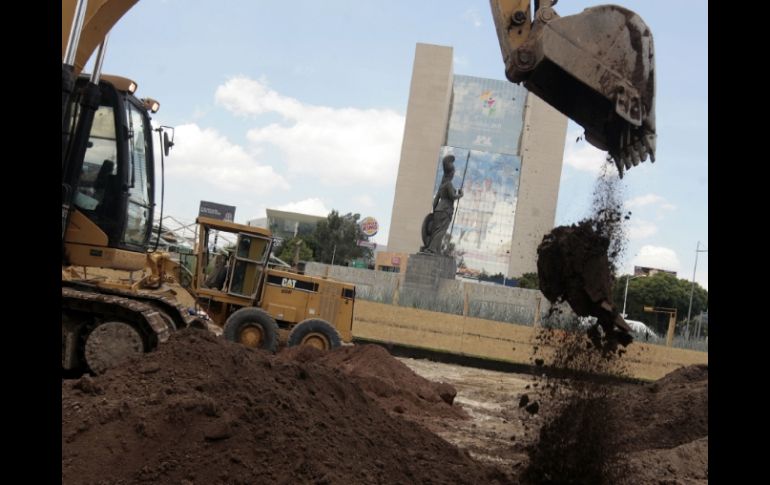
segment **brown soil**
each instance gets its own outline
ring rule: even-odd
[[[529,463],[521,477],[525,484],[554,483],[589,484],[642,483],[659,483],[655,477],[671,476],[681,480],[697,482],[707,476],[708,400],[708,365],[696,365],[679,369],[650,384],[611,384],[600,379],[558,379],[536,378],[536,393],[528,398],[540,402],[544,421],[537,437],[528,447]],[[537,342],[558,347],[548,366],[587,374],[623,376],[625,371],[622,354],[601,354],[590,350],[586,336],[576,332],[558,332],[543,330]]]
[[[669,449],[708,436],[708,365],[697,365],[678,369],[659,380],[649,384],[637,386],[624,386],[617,389],[612,397],[616,404],[614,412],[615,418],[622,425],[623,431],[615,442],[620,452],[631,452],[662,448]]]
[[[202,331],[189,329],[176,333],[159,350],[97,377],[62,382],[62,483],[127,484],[150,483],[194,484],[299,483],[503,483],[506,477],[494,467],[483,465],[421,426],[388,414],[356,383],[347,378],[344,371],[290,355],[277,357],[227,342]],[[373,351],[342,349],[339,358],[356,369],[356,358],[377,365]],[[444,410],[450,406],[443,401],[432,403]],[[430,407],[414,405],[424,413]]]
[[[358,385],[365,393],[383,407],[386,411],[411,417],[441,417],[453,419],[467,419],[468,415],[460,407],[452,405],[457,392],[455,388],[449,384],[430,381],[416,374],[407,366],[393,357],[382,347],[375,345],[357,345],[337,349],[332,352],[324,352],[308,346],[287,348],[278,355],[278,359],[300,362],[312,362],[333,369],[337,369]]]
[[[610,299],[611,282],[610,269],[608,258],[609,239],[598,233],[593,227],[593,221],[584,221],[572,226],[561,226],[554,229],[544,238],[538,249],[538,273],[541,291],[551,301],[566,300],[578,316],[603,315],[599,306],[602,301]]]

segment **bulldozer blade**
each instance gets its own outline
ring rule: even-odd
[[[506,65],[506,75],[511,82],[524,83],[525,87],[585,129],[585,140],[607,153],[615,163],[622,178],[624,171],[650,158],[651,163],[655,160],[656,133],[655,128],[655,92],[653,39],[649,28],[637,14],[620,6],[604,5],[586,9],[579,14],[561,17],[550,7],[538,9],[529,38],[517,48],[508,49],[502,44]]]

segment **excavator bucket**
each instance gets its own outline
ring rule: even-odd
[[[529,22],[529,0],[491,0],[493,15],[506,67],[506,76],[511,82],[523,83],[526,88],[584,128],[586,141],[609,153],[622,177],[625,170],[647,159],[655,160],[656,133],[655,128],[655,94],[653,38],[649,28],[637,14],[620,6],[606,5],[589,8],[579,14],[561,17],[551,8],[552,2],[541,1],[532,23]]]

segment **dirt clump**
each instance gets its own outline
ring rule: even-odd
[[[437,383],[426,379],[417,374],[403,363],[393,357],[383,347],[373,344],[340,347],[329,353],[307,346],[287,348],[277,355],[279,360],[311,362],[340,371],[386,410],[412,417],[428,416],[455,419],[469,419],[461,407],[452,405],[457,392],[453,386],[444,382]]]
[[[190,329],[175,333],[160,349],[96,377],[62,382],[62,484],[117,484],[164,483],[205,484],[300,483],[338,484],[359,483],[504,483],[506,477],[495,467],[481,464],[423,427],[388,414],[343,372],[309,360],[288,360],[221,340],[203,331]]]
[[[606,351],[614,351],[618,343],[626,347],[631,341],[630,329],[612,302],[612,289],[617,263],[625,249],[625,237],[621,221],[628,219],[629,215],[623,216],[619,180],[611,174],[604,172],[597,181],[593,196],[592,216],[573,225],[556,227],[544,237],[537,250],[538,256],[537,265],[540,289],[550,302],[556,304],[565,300],[577,315],[583,317],[594,316],[598,321],[589,331],[589,336],[596,347]]]

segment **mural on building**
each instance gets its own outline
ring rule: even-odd
[[[527,91],[523,87],[509,82],[465,76],[455,75],[452,93],[452,103],[446,145],[490,152],[515,155],[519,153],[519,142],[523,121],[523,112]]]
[[[521,166],[521,158],[518,153],[523,121],[523,112],[526,90],[520,86],[502,81],[455,75],[449,126],[447,133],[447,145],[442,147],[437,157],[434,194],[441,180],[440,159],[449,154],[455,155],[455,187],[462,187],[465,195],[459,202],[451,230],[451,241],[463,264],[459,272],[474,276],[482,272],[492,275],[501,273],[507,276],[512,241]]]

